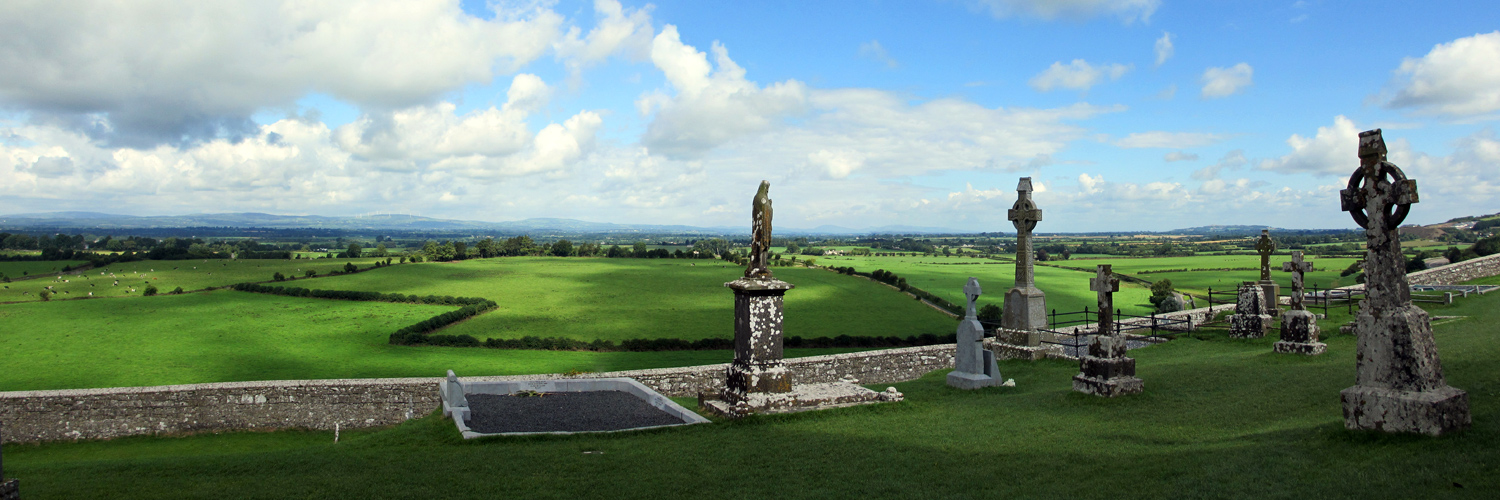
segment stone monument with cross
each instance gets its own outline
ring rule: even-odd
[[[1126,356],[1128,347],[1126,336],[1116,331],[1114,316],[1112,293],[1119,290],[1119,280],[1113,275],[1111,265],[1098,265],[1095,278],[1090,280],[1090,290],[1095,291],[1098,299],[1098,332],[1091,337],[1087,353],[1079,355],[1081,372],[1073,377],[1073,387],[1075,391],[1109,397],[1139,393],[1143,391],[1143,381],[1135,376],[1135,360]]]
[[[978,280],[971,276],[963,290],[967,299],[967,308],[965,317],[959,324],[956,337],[957,347],[955,357],[955,369],[947,375],[947,385],[961,389],[972,389],[1000,385],[1000,375],[994,353],[983,348],[984,328],[977,319],[976,301],[982,292]]]
[[[1229,317],[1229,336],[1236,338],[1262,338],[1273,324],[1275,318],[1270,314],[1265,297],[1265,289],[1260,282],[1252,282],[1248,281],[1242,283],[1238,290],[1235,313]]]
[[[1290,303],[1290,309],[1281,314],[1280,340],[1274,344],[1273,352],[1312,355],[1322,354],[1326,349],[1326,344],[1319,342],[1319,329],[1317,323],[1317,316],[1305,308],[1304,301],[1305,288],[1304,273],[1313,270],[1312,263],[1304,260],[1303,251],[1293,251],[1292,261],[1282,263],[1282,270],[1292,273],[1293,294]]]
[[[1042,210],[1038,209],[1031,197],[1033,189],[1030,177],[1022,177],[1017,185],[1018,199],[1007,214],[1017,231],[1014,286],[1004,295],[1001,323],[996,335],[996,341],[989,346],[1002,358],[1035,360],[1044,358],[1048,353],[1059,352],[1058,347],[1044,342],[1053,340],[1053,336],[1046,331],[1047,323],[1045,293],[1035,286],[1033,231],[1042,218]]]
[[[723,284],[735,292],[734,358],[726,370],[725,386],[714,402],[700,395],[706,409],[725,416],[739,417],[752,413],[799,411],[829,406],[881,401],[899,401],[903,397],[893,389],[885,393],[878,393],[848,381],[794,385],[792,374],[783,361],[783,295],[795,285],[774,278],[768,260],[772,238],[772,202],[769,196],[769,183],[763,180],[752,202],[751,245],[747,268],[742,278]]]
[[[1401,169],[1386,160],[1387,151],[1380,129],[1360,133],[1358,152],[1360,167],[1351,175],[1346,189],[1340,192],[1342,209],[1366,230],[1367,251],[1364,263],[1366,295],[1356,316],[1357,354],[1357,384],[1340,392],[1346,428],[1437,435],[1469,427],[1471,420],[1467,393],[1446,384],[1427,313],[1412,303],[1397,229],[1418,199],[1416,181],[1406,178]]]
[[[1263,290],[1264,314],[1275,316],[1279,308],[1279,286],[1271,277],[1270,257],[1277,248],[1267,229],[1263,229],[1256,243],[1256,249],[1260,257],[1260,275],[1258,283]]]

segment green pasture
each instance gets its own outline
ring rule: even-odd
[[[615,341],[636,338],[678,338],[688,340],[733,336],[734,293],[722,284],[743,276],[743,267],[715,260],[508,257],[445,263],[421,263],[311,281],[304,287],[425,295],[481,297],[497,301],[499,308],[443,330],[443,334],[468,334],[480,339],[532,336]],[[797,286],[785,295],[785,333],[789,336],[813,337],[860,336],[901,336],[951,333],[956,326],[954,320],[893,289],[864,279],[816,269],[783,267],[774,269],[775,276]]]
[[[279,272],[289,277],[301,277],[309,270],[314,270],[321,276],[337,270],[341,271],[346,263],[353,263],[361,268],[371,267],[377,259],[373,258],[355,259],[317,259],[313,260],[255,259],[224,259],[152,260],[118,263],[99,268],[40,279],[25,280],[4,284],[5,288],[0,288],[0,302],[40,301],[39,293],[46,287],[52,286],[53,300],[83,298],[92,293],[94,297],[141,296],[146,285],[154,285],[164,294],[180,287],[187,291],[226,286],[244,282],[271,281],[273,274]],[[317,288],[314,281],[296,280],[294,286]],[[18,262],[9,262],[0,264],[25,264]]]
[[[907,279],[908,284],[930,292],[956,304],[964,304],[966,299],[962,290],[969,277],[977,277],[984,292],[978,303],[1002,305],[1004,293],[1014,285],[1014,262],[964,257],[886,257],[858,256],[854,257],[820,257],[817,265],[836,267],[852,267],[861,272],[872,272],[878,269],[887,270]],[[1089,279],[1095,275],[1092,270],[1086,272],[1042,266],[1034,266],[1036,286],[1046,293],[1047,307],[1061,312],[1080,311],[1085,307],[1097,309],[1097,294],[1089,290]],[[1148,300],[1149,290],[1134,284],[1123,282],[1115,296],[1115,307],[1127,314],[1149,314],[1152,308]]]
[[[576,370],[594,372],[721,363],[732,360],[731,351],[609,352],[535,351],[388,345],[390,332],[455,308],[437,306],[295,298],[221,290],[181,295],[24,303],[0,306],[0,367],[0,391],[157,385],[258,380],[440,376],[448,369],[471,375],[554,373]],[[788,349],[788,357],[855,351],[859,349]]]
[[[1131,351],[1146,389],[1142,394],[1110,399],[1072,392],[1070,379],[1078,370],[1076,363],[1003,361],[999,368],[1017,387],[961,391],[944,385],[944,370],[895,386],[906,395],[905,402],[739,420],[644,432],[463,441],[438,413],[391,428],[344,432],[337,444],[331,432],[292,431],[209,434],[186,437],[138,437],[104,441],[5,446],[6,474],[21,479],[25,498],[193,498],[227,496],[246,498],[656,498],[668,497],[821,498],[1491,498],[1500,488],[1500,370],[1500,349],[1490,326],[1500,319],[1500,293],[1429,308],[1433,315],[1460,316],[1434,326],[1448,383],[1469,393],[1473,422],[1471,429],[1437,438],[1345,430],[1338,393],[1355,380],[1355,338],[1333,335],[1326,354],[1314,357],[1272,354],[1273,338],[1241,340],[1208,331],[1185,336],[1166,344]]]
[[[64,267],[71,267],[84,264],[88,261],[67,260],[63,261],[0,261],[0,274],[13,280],[29,276],[61,272]]]

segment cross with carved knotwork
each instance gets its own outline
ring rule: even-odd
[[[1269,259],[1270,255],[1275,251],[1276,245],[1269,235],[1268,230],[1263,229],[1261,235],[1257,241],[1256,249],[1259,254],[1261,259],[1260,268],[1261,273],[1260,280],[1267,281],[1271,279]]]
[[[970,277],[963,290],[967,298],[967,307],[966,320],[977,320],[976,300],[982,294],[982,290],[976,278]]]
[[[1378,231],[1388,230],[1394,231],[1407,216],[1411,205],[1419,202],[1416,180],[1406,178],[1402,170],[1386,160],[1387,149],[1380,128],[1359,133],[1358,155],[1362,164],[1351,176],[1345,189],[1340,191],[1341,210],[1350,212],[1351,216],[1361,227]],[[1372,227],[1372,215],[1381,215]],[[1372,194],[1380,200],[1372,200]]]
[[[1016,274],[1015,285],[1019,287],[1027,287],[1034,286],[1032,239],[1031,234],[1038,222],[1042,220],[1042,210],[1038,209],[1031,198],[1032,186],[1030,177],[1022,177],[1018,185],[1018,199],[1008,213],[1008,220],[1012,221],[1017,230]]]
[[[1294,292],[1291,297],[1291,307],[1295,310],[1305,310],[1303,299],[1305,287],[1304,284],[1304,273],[1309,272],[1313,270],[1313,263],[1303,260],[1303,251],[1294,251],[1292,261],[1282,263],[1282,271],[1287,272],[1293,272],[1292,279]]]
[[[1113,335],[1113,312],[1112,293],[1119,291],[1119,279],[1112,276],[1112,265],[1098,265],[1095,278],[1090,278],[1090,290],[1097,292],[1099,333],[1103,335]]]

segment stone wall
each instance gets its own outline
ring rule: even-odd
[[[1409,273],[1407,277],[1410,285],[1454,285],[1462,282],[1485,277],[1500,275],[1500,253],[1486,256],[1430,269]]]
[[[302,428],[325,430],[393,425],[408,419],[423,416],[439,406],[438,378],[413,378],[242,382],[122,388],[0,392],[0,420],[4,425],[4,442],[29,442],[110,438],[135,435],[257,429]],[[912,380],[930,371],[953,367],[954,345],[948,344],[789,359],[785,361],[796,383],[833,382],[850,375],[863,384],[882,384]],[[487,380],[630,377],[667,396],[690,397],[702,392],[715,393],[723,386],[727,364],[584,374],[571,377],[555,374],[494,377],[462,377],[464,381]]]

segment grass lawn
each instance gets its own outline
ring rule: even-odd
[[[55,299],[87,297],[90,292],[96,297],[141,296],[146,285],[154,284],[162,294],[181,286],[186,291],[225,286],[248,281],[270,281],[274,273],[280,272],[287,276],[304,276],[306,270],[315,270],[320,276],[336,270],[342,270],[345,263],[353,263],[362,268],[371,267],[375,261],[384,259],[363,258],[359,259],[325,259],[303,260],[268,259],[229,259],[149,260],[114,264],[101,268],[51,278],[27,280],[5,284],[6,288],[0,289],[0,302],[40,301],[39,294],[45,287],[52,285]],[[312,281],[296,280],[292,286],[318,288],[316,279]],[[18,262],[0,264],[28,264]]]
[[[468,334],[477,338],[562,337],[584,340],[604,339],[617,341],[634,338],[679,338],[689,340],[733,336],[733,292],[722,285],[743,275],[743,267],[712,260],[509,257],[399,266],[358,274],[321,279],[299,286],[392,293],[481,297],[496,301],[500,308],[445,329],[442,334]],[[801,268],[775,268],[774,275],[797,286],[785,295],[785,335],[808,338],[843,335],[868,336],[901,336],[953,333],[954,320],[888,287],[863,279],[821,270]]]
[[[804,498],[1491,498],[1500,487],[1500,370],[1500,349],[1490,326],[1500,319],[1500,293],[1429,308],[1434,315],[1465,316],[1434,327],[1448,382],[1469,393],[1474,423],[1470,430],[1438,438],[1345,431],[1337,392],[1354,382],[1354,337],[1332,336],[1327,354],[1315,358],[1272,354],[1271,339],[1237,340],[1208,332],[1133,352],[1147,392],[1112,400],[1071,392],[1075,363],[1003,361],[1003,376],[1016,378],[1017,387],[961,391],[946,387],[942,370],[896,386],[906,394],[906,402],[745,420],[639,433],[462,441],[451,423],[432,415],[391,428],[344,433],[337,445],[329,432],[230,433],[176,438],[138,437],[109,441],[6,446],[6,472],[21,479],[26,498],[156,497],[539,498],[655,498],[659,497]]]
[[[0,275],[16,280],[31,275],[47,274],[61,271],[63,267],[83,265],[88,261],[66,260],[64,261],[10,261],[0,262]]]
[[[907,279],[908,283],[957,304],[962,304],[966,301],[962,289],[969,277],[977,277],[985,292],[979,300],[980,304],[1002,305],[1005,292],[1014,286],[1014,262],[964,257],[890,257],[856,256],[852,257],[818,257],[817,264],[832,267],[852,267],[861,272],[872,272],[878,269],[885,269]],[[1092,270],[1087,272],[1043,266],[1035,266],[1036,285],[1046,293],[1047,308],[1060,312],[1080,311],[1086,306],[1092,310],[1097,308],[1096,293],[1089,291],[1089,280],[1094,274]],[[1148,289],[1122,281],[1120,291],[1115,294],[1115,306],[1127,314],[1148,314],[1152,309],[1148,301],[1150,294]]]

